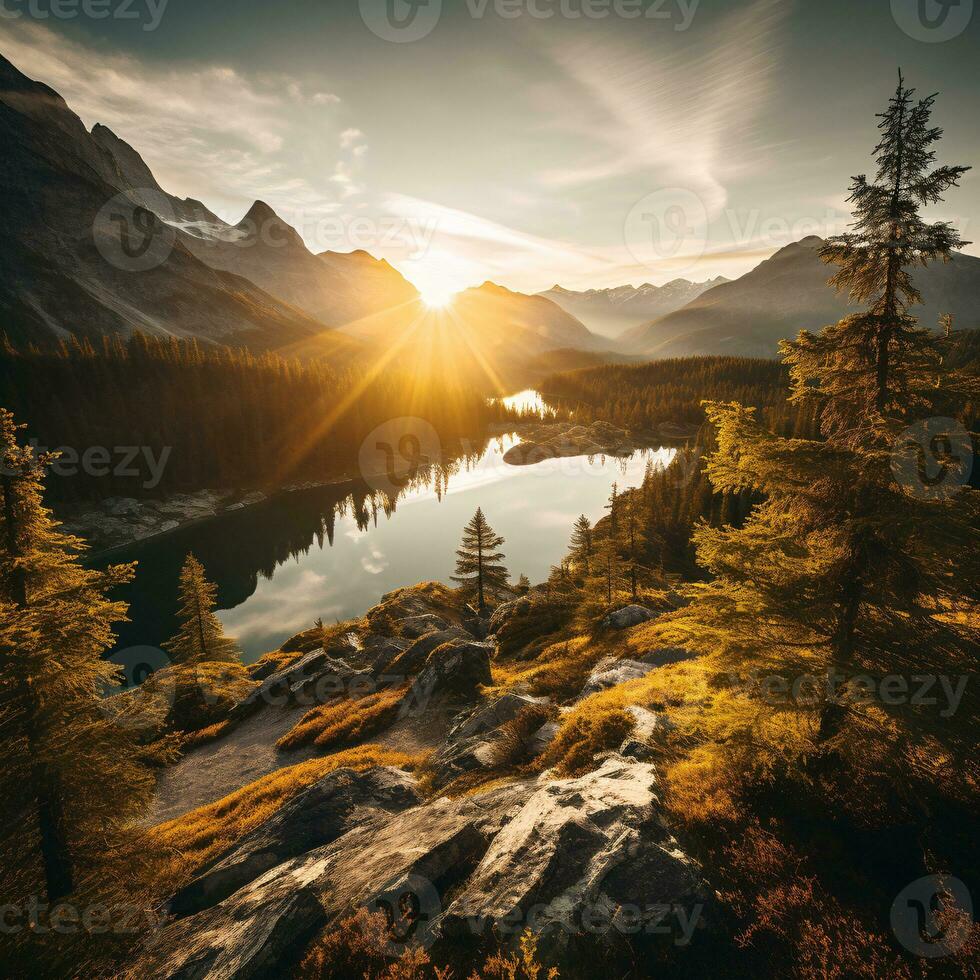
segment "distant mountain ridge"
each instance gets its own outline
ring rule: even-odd
[[[693,282],[680,278],[671,281],[662,286],[645,283],[637,287],[626,285],[611,288],[576,291],[557,285],[538,295],[549,299],[577,317],[591,330],[604,336],[615,338],[632,328],[680,308],[695,299],[708,289],[728,281],[725,277],[719,276],[704,282]]]
[[[784,247],[741,278],[715,286],[681,308],[628,331],[619,339],[619,349],[657,359],[705,354],[775,357],[780,339],[795,337],[801,329],[817,330],[856,310],[846,298],[827,284],[835,269],[823,262],[818,253],[824,241],[814,235]],[[923,305],[913,307],[912,311],[926,327],[935,327],[941,314],[952,313],[957,329],[975,329],[980,326],[980,258],[959,253],[948,263],[937,262],[913,271],[913,278],[925,301]]]

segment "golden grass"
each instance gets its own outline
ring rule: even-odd
[[[560,701],[572,697],[580,691],[596,663],[609,653],[608,645],[595,642],[591,638],[582,636],[554,643],[545,648],[529,666],[527,661],[504,663],[498,661],[492,664],[494,687],[504,690],[522,686],[535,695],[545,695]]]
[[[222,737],[232,726],[230,720],[225,720],[183,736],[180,743],[180,751],[185,752],[196,748]]]
[[[288,732],[277,741],[276,746],[278,750],[291,750],[310,744],[325,748],[338,747],[355,743],[360,739],[376,734],[393,722],[408,690],[408,685],[404,684],[355,699],[346,698],[312,709]]]
[[[152,828],[148,833],[153,843],[169,851],[174,856],[170,874],[176,879],[185,877],[233,845],[243,836],[260,825],[297,794],[333,770],[345,767],[360,771],[377,766],[392,766],[412,771],[424,763],[425,757],[394,751],[375,744],[370,744],[328,756],[314,759],[275,771],[223,798]]]

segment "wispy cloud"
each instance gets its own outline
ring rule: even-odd
[[[595,150],[587,159],[541,173],[542,185],[571,191],[586,184],[645,171],[649,173],[649,191],[676,184],[700,195],[711,217],[720,212],[728,197],[725,183],[737,168],[751,164],[747,152],[761,137],[760,119],[775,80],[779,27],[789,5],[778,0],[757,0],[718,22],[710,31],[682,44],[675,34],[669,46],[606,38],[554,43],[549,55],[570,84],[551,89],[557,125],[592,139]]]

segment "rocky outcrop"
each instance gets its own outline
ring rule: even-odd
[[[532,465],[548,459],[582,456],[608,456],[627,457],[642,446],[637,439],[625,431],[603,421],[596,421],[586,427],[578,424],[553,422],[537,424],[531,423],[520,427],[521,442],[505,453],[504,462],[513,465]]]
[[[493,765],[495,734],[500,727],[510,721],[526,708],[547,703],[547,698],[537,698],[508,692],[501,697],[461,714],[451,728],[441,749],[433,755],[429,763],[435,788],[441,787],[463,774]]]
[[[416,912],[410,931],[393,937],[394,953],[408,940],[426,945],[464,941],[470,950],[495,937],[513,941],[531,925],[543,938],[542,952],[557,959],[579,942],[616,944],[631,925],[657,926],[676,905],[699,900],[700,874],[664,826],[656,776],[651,765],[613,756],[592,773],[576,779],[518,781],[480,795],[436,800],[391,814],[376,806],[363,821],[331,842],[276,864],[211,906],[166,925],[151,937],[132,975],[207,980],[287,975],[307,940],[317,930],[361,908],[392,911],[411,906]],[[301,848],[356,816],[356,807],[348,815],[321,781],[315,791],[272,819],[199,877],[217,887],[211,899],[268,862]],[[399,804],[410,790],[394,776],[388,790]],[[238,878],[220,880],[220,868],[237,869]],[[302,800],[320,810],[304,818]],[[367,792],[369,806],[383,791],[376,787]]]
[[[440,920],[440,928],[447,937],[508,935],[514,940],[532,923],[550,958],[559,959],[574,938],[585,936],[596,921],[607,923],[604,939],[609,943],[625,934],[626,919],[642,928],[661,923],[675,903],[695,902],[701,890],[698,868],[682,852],[663,823],[657,779],[652,766],[613,757],[585,777],[544,783],[523,805],[519,813],[504,826]]]
[[[472,637],[459,627],[450,627],[449,629],[431,632],[419,638],[384,666],[385,673],[405,677],[415,676],[422,670],[432,652],[437,648],[447,643],[460,642],[464,643],[472,641]]]
[[[607,658],[599,662],[586,682],[579,696],[582,699],[599,692],[645,676],[655,669],[652,665],[638,661],[627,659]]]
[[[332,841],[379,813],[398,812],[419,803],[414,779],[403,772],[389,767],[380,767],[362,772],[345,769],[335,770],[305,790],[201,872],[169,902],[168,911],[179,918],[215,905],[277,865]]]
[[[493,682],[490,664],[494,648],[492,644],[477,641],[465,642],[450,641],[441,645],[432,651],[414,683],[416,690],[428,696],[438,694],[469,699],[477,695],[481,685],[489,685]]]
[[[448,629],[450,624],[444,619],[432,613],[424,613],[403,618],[398,624],[403,636],[413,639],[419,638],[428,633],[442,631]]]
[[[617,610],[611,613],[601,622],[605,628],[623,629],[638,625],[655,617],[655,612],[641,605],[633,604]]]

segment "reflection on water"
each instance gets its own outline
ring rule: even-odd
[[[536,389],[526,389],[515,394],[502,399],[503,404],[510,409],[525,413],[534,412],[542,416],[550,408]]]
[[[583,512],[593,520],[600,518],[613,481],[626,488],[640,484],[648,458],[665,466],[674,451],[639,452],[627,460],[574,458],[549,460],[527,468],[505,465],[502,456],[518,439],[506,435],[468,457],[420,476],[394,501],[364,485],[322,488],[282,495],[258,505],[129,549],[112,560],[139,560],[136,581],[121,595],[131,603],[131,623],[120,628],[120,647],[158,645],[173,633],[178,571],[186,553],[193,550],[217,584],[220,616],[229,633],[237,637],[249,662],[322,617],[327,622],[359,616],[387,591],[427,579],[449,582],[463,526],[480,505],[494,529],[505,537],[506,564],[514,581],[523,572],[534,582],[543,580],[565,551],[574,520]]]

